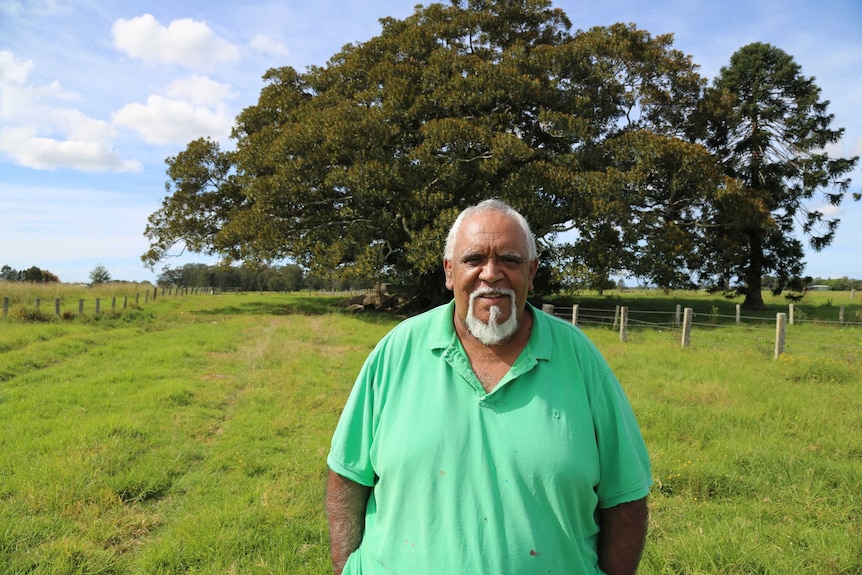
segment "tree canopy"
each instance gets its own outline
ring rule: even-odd
[[[151,248],[142,260],[153,266],[178,246],[248,264],[289,260],[318,275],[373,277],[425,289],[430,300],[442,296],[441,260],[446,231],[460,210],[489,197],[499,197],[523,213],[553,260],[598,286],[613,274],[633,275],[666,288],[685,287],[733,266],[711,261],[716,248],[733,235],[710,232],[715,226],[731,227],[740,223],[723,215],[723,202],[736,202],[735,194],[748,192],[717,150],[724,144],[717,123],[719,107],[703,106],[705,83],[692,59],[674,48],[671,35],[655,37],[635,26],[619,24],[572,32],[568,16],[545,0],[452,0],[451,5],[420,6],[407,19],[382,18],[382,33],[366,42],[347,45],[324,65],[300,73],[289,67],[268,70],[258,102],[239,114],[233,134],[236,150],[222,151],[217,143],[204,139],[191,142],[184,151],[168,159],[168,195],[145,229]],[[561,232],[577,239],[564,243],[557,241]],[[730,96],[713,95],[715,102],[731,102]],[[715,94],[731,94],[729,87],[716,87]],[[720,252],[728,262],[734,249]]]

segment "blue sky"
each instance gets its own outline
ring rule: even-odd
[[[309,65],[322,65],[345,44],[364,41],[380,33],[380,17],[404,18],[413,12],[416,0],[262,0],[246,3],[206,0],[163,2],[128,0],[0,0],[0,264],[23,270],[34,265],[57,274],[64,282],[87,282],[91,269],[102,263],[114,279],[154,282],[162,266],[151,272],[139,260],[148,247],[143,231],[148,216],[158,209],[165,194],[165,159],[183,150],[188,142],[204,135],[226,142],[233,120],[242,109],[256,103],[262,84],[260,78],[268,68],[289,65],[303,72]],[[713,79],[737,49],[753,41],[769,42],[794,56],[806,76],[814,76],[835,117],[834,126],[846,128],[844,139],[830,151],[835,156],[862,155],[862,4],[856,0],[731,0],[723,2],[691,0],[564,0],[553,3],[567,12],[575,30],[625,21],[655,34],[674,33],[675,47],[692,56],[706,78]],[[807,254],[806,276],[862,278],[862,203],[848,200],[835,212],[842,220],[835,243],[820,253]],[[164,262],[171,266],[212,261],[192,253]],[[862,191],[862,170],[853,172],[852,191]]]

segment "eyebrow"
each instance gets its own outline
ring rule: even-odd
[[[496,255],[497,259],[506,259],[515,260],[521,263],[527,261],[527,258],[517,251],[506,251]],[[484,258],[488,257],[483,251],[473,250],[467,250],[460,255],[460,261],[466,261],[474,257],[480,257]]]

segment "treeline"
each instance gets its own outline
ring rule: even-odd
[[[781,286],[793,291],[802,291],[810,289],[814,286],[828,286],[830,291],[849,291],[853,289],[862,289],[862,280],[848,278],[847,276],[837,279],[828,279],[808,276],[800,279],[798,282],[793,282],[789,285]],[[776,291],[781,284],[778,278],[771,276],[764,276],[762,279],[762,285],[764,290]]]
[[[59,277],[50,271],[43,270],[35,266],[29,268],[25,270],[17,270],[5,264],[0,270],[0,279],[8,281],[19,282],[47,283],[56,282],[60,282]]]
[[[302,267],[292,264],[281,266],[229,266],[198,264],[188,264],[181,267],[165,269],[157,278],[157,285],[162,286],[208,287],[220,290],[235,289],[246,291],[281,291],[322,290],[344,291],[369,288],[374,284],[373,280],[335,277],[325,278],[307,274]]]
[[[814,278],[812,282],[806,287],[810,287],[813,285],[824,285],[829,286],[830,291],[849,291],[854,289],[858,290],[862,289],[862,280],[848,278],[847,276],[837,279],[832,279]]]

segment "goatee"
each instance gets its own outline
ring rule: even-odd
[[[518,327],[518,322],[515,304],[515,292],[510,289],[481,289],[473,292],[470,296],[466,320],[466,325],[469,332],[486,346],[497,345],[512,336]],[[488,295],[504,295],[510,297],[510,315],[505,321],[499,323],[502,312],[499,306],[494,305],[490,307],[490,317],[487,323],[476,317],[474,311],[474,299]]]

